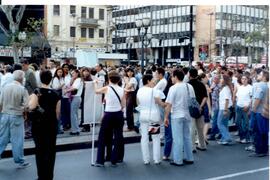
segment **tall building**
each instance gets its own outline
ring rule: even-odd
[[[82,49],[105,52],[110,52],[112,44],[109,26],[109,22],[111,18],[111,14],[109,10],[109,6],[87,5],[50,5],[46,6],[45,17],[47,25],[47,33],[48,37],[52,50],[52,58],[74,57],[75,49]]]
[[[144,52],[147,60],[160,64],[164,60],[167,62],[176,62],[188,60],[189,56],[189,46],[190,41],[188,36],[190,32],[190,6],[182,5],[156,6],[134,6],[120,6],[113,10],[113,21],[116,25],[116,29],[113,33],[113,47],[114,51],[126,53],[130,53],[130,60],[140,60],[140,54],[141,42],[138,37],[138,32],[135,24],[135,20],[147,17],[151,18],[151,24],[147,31],[152,34],[152,40]],[[192,19],[193,23],[193,36],[192,43],[194,52],[193,57],[194,60],[201,60],[210,61],[214,60],[218,57],[239,56],[248,56],[253,59],[259,59],[265,50],[265,44],[261,41],[251,43],[247,43],[246,38],[249,33],[254,31],[259,27],[269,22],[268,15],[268,6],[223,5],[213,6],[201,6],[197,5],[193,7]],[[134,40],[133,46],[127,46],[126,40],[132,36]]]

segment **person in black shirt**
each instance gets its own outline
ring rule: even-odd
[[[40,77],[42,85],[41,88],[35,90],[33,94],[29,98],[29,109],[33,111],[34,110],[39,107],[44,111],[41,117],[36,117],[34,118],[30,116],[32,123],[32,133],[35,146],[36,163],[37,167],[38,180],[52,180],[53,176],[55,160],[56,152],[56,138],[58,126],[58,120],[60,116],[60,96],[54,90],[50,89],[50,83],[52,78],[52,74],[50,70],[45,70],[41,72]]]
[[[200,112],[202,112],[202,110],[204,106],[207,101],[207,91],[204,84],[197,79],[198,73],[199,72],[195,69],[191,68],[189,71],[189,79],[190,79],[188,83],[192,85],[194,89],[195,93],[196,99],[200,106]],[[197,119],[193,119],[192,134],[193,148],[193,152],[196,152],[195,148],[195,126],[197,131],[199,142],[199,143],[196,149],[203,151],[207,150],[206,149],[205,139],[203,134],[204,122],[204,117],[202,113],[201,114],[201,116]]]

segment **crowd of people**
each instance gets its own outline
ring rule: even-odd
[[[11,142],[14,161],[22,168],[29,166],[23,157],[23,145],[24,139],[33,137],[36,147],[36,161],[39,179],[53,179],[53,172],[55,157],[56,136],[67,131],[73,136],[79,136],[81,131],[89,133],[91,125],[84,123],[84,99],[87,95],[85,91],[85,82],[92,81],[95,85],[94,90],[96,94],[103,94],[101,102],[104,106],[104,112],[99,133],[97,157],[95,166],[102,167],[107,160],[114,166],[124,161],[124,144],[123,131],[135,131],[141,134],[141,147],[143,164],[147,165],[151,162],[149,146],[149,135],[153,142],[153,158],[154,164],[159,164],[163,161],[169,161],[171,165],[178,166],[194,163],[193,154],[199,151],[206,151],[210,141],[216,140],[218,144],[229,145],[235,142],[249,145],[244,149],[253,153],[249,156],[261,157],[268,155],[269,97],[269,71],[264,68],[253,68],[237,69],[219,65],[206,67],[201,62],[193,62],[193,67],[150,65],[142,73],[139,66],[127,66],[105,67],[100,63],[93,68],[84,67],[80,68],[70,64],[56,65],[55,61],[51,60],[49,67],[34,65],[24,58],[20,64],[1,66],[0,81],[1,86],[0,91],[0,156],[5,149],[9,141]],[[199,105],[199,114],[195,116],[190,114],[189,104],[190,98],[194,98]],[[229,121],[235,123],[237,131],[234,137],[229,131]],[[161,154],[161,140],[164,140],[164,150]],[[134,112],[139,113],[138,120],[134,120]],[[97,83],[102,83],[103,87],[98,87]]]

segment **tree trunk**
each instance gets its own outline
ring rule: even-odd
[[[15,45],[13,45],[13,55],[14,63],[19,63],[19,48]]]

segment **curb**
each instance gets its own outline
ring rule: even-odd
[[[67,144],[56,145],[56,152],[61,152],[73,150],[86,149],[91,149],[92,147],[92,142],[90,139],[89,141],[81,142],[77,143]],[[139,135],[136,136],[126,137],[124,137],[124,140],[125,144],[129,144],[141,142],[140,141],[141,136]],[[27,148],[25,149],[24,150],[24,156],[31,155],[35,154],[35,149],[33,148]],[[3,152],[1,157],[4,158],[8,158],[12,157],[12,151],[10,150],[8,150]],[[229,131],[232,132],[237,130],[236,126],[234,125],[230,126],[229,127]],[[95,140],[94,145],[95,149],[97,146],[97,140]]]
[[[76,143],[68,144],[56,145],[56,152],[61,152],[73,150],[86,149],[91,149],[92,147],[92,141],[87,141],[85,142]],[[137,136],[129,137],[125,137],[124,140],[125,144],[137,143],[140,142],[140,137],[139,135]],[[30,155],[34,155],[35,153],[35,149],[33,148],[26,148],[28,149],[24,149],[24,156]],[[12,155],[12,151],[10,150],[8,150],[3,152],[1,158],[8,158],[13,157]],[[95,140],[94,145],[95,149],[97,146],[97,140]]]

